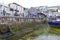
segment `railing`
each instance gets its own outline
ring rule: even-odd
[[[6,24],[16,22],[22,24],[20,23],[25,23],[36,22],[40,22],[46,19],[47,18],[37,17],[25,17],[13,16],[0,16],[0,24]]]

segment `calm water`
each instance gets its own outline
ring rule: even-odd
[[[60,40],[60,36],[54,35],[41,35],[37,37],[33,40]]]
[[[39,36],[34,38],[34,40],[60,40],[60,36],[52,34],[48,34],[49,30],[50,30],[50,26],[48,25],[47,24],[48,29],[44,30],[44,33],[43,34]],[[45,27],[46,27],[46,26],[45,25]]]

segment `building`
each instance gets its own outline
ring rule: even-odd
[[[31,7],[29,10],[29,17],[36,17],[37,15],[37,11],[36,7]]]
[[[14,3],[10,3],[9,6],[11,8],[15,10],[12,12],[16,12],[13,14],[17,14],[15,15],[18,16],[23,17],[24,9],[24,7],[23,7],[18,4]]]
[[[29,9],[27,8],[25,8],[24,11],[24,17],[28,17],[29,13]]]
[[[0,3],[0,16],[4,16],[3,15],[4,5],[3,7]]]
[[[12,11],[9,9],[12,9],[6,6],[2,5],[0,7],[0,16],[12,16]]]

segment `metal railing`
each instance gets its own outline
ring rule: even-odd
[[[25,23],[36,22],[40,22],[44,20],[46,20],[46,18],[38,17],[26,17],[14,16],[0,16],[0,24],[7,24],[15,22],[20,23]]]

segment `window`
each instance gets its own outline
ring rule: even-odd
[[[13,11],[12,7],[11,9],[10,7],[10,11]]]

